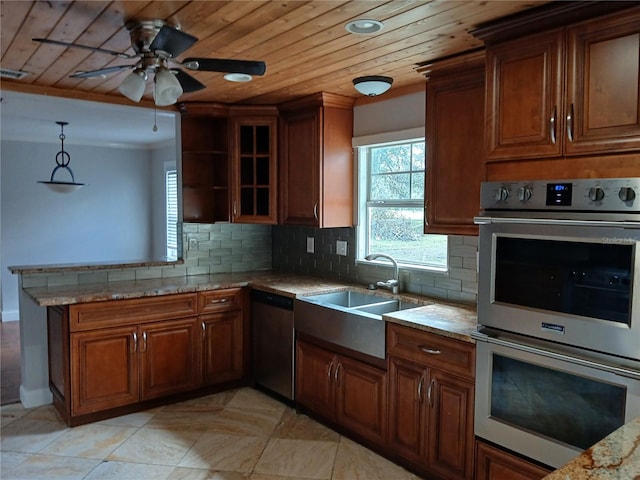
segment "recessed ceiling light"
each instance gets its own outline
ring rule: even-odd
[[[241,73],[228,73],[223,76],[225,80],[233,82],[248,82],[252,80],[252,76],[247,74]]]
[[[356,34],[370,34],[375,33],[381,30],[384,26],[382,22],[376,20],[368,19],[357,19],[346,24],[345,28],[348,32]]]

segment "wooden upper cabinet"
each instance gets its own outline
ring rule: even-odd
[[[480,210],[480,184],[484,179],[485,152],[484,141],[484,108],[485,96],[484,51],[470,54],[425,66],[427,78],[426,133],[427,155],[425,185],[425,233],[458,234],[468,234],[477,235],[478,229],[473,220]]]
[[[565,144],[565,155],[613,151],[620,152],[640,150],[640,7],[601,19],[582,23],[567,29],[567,93],[565,103],[566,127],[568,140]]]
[[[353,124],[353,99],[328,93],[319,93],[280,105],[280,161],[279,165],[280,179],[280,223],[324,227],[348,227],[353,225],[353,150],[352,146]]]
[[[184,222],[207,223],[230,220],[230,160],[228,122],[228,107],[216,104],[181,104],[182,189],[183,201],[183,218]]]
[[[233,222],[242,223],[258,223],[273,224],[277,223],[277,111],[274,107],[272,114],[268,116],[248,116],[232,117],[231,122],[232,180],[232,216]]]
[[[487,110],[486,138],[489,160],[507,160],[517,158],[548,157],[560,156],[562,140],[560,133],[562,112],[561,97],[562,89],[563,29],[556,30],[500,44],[487,49]]]
[[[487,50],[487,144],[489,161],[635,152],[640,148],[640,8],[630,8],[623,11],[512,40],[491,44]]]

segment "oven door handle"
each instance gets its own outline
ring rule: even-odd
[[[616,375],[636,380],[640,380],[640,371],[638,371],[618,366],[596,362],[586,359],[572,356],[557,352],[553,352],[517,342],[502,339],[487,335],[480,332],[472,332],[470,336],[476,340],[519,350],[525,352],[534,354],[591,368],[615,374]]]
[[[576,226],[595,227],[593,226],[603,227],[626,228],[640,228],[640,222],[622,220],[618,221],[590,220],[576,220],[566,219],[544,218],[524,218],[502,217],[490,217],[480,216],[474,218],[474,223],[478,225],[499,224],[518,224],[541,225]]]

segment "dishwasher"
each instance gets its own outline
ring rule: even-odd
[[[282,396],[289,400],[294,400],[294,336],[293,313],[293,299],[283,296],[258,290],[251,290],[251,307],[253,358],[253,374],[256,385]]]

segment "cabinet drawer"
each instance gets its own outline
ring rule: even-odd
[[[199,313],[208,313],[234,310],[242,308],[242,288],[234,288],[232,289],[216,290],[199,293]]]
[[[69,306],[69,313],[70,331],[81,331],[99,328],[140,323],[152,321],[178,318],[197,314],[197,293],[183,294],[98,302],[92,302],[73,305]]]
[[[437,368],[452,374],[456,374],[473,379],[475,375],[475,347],[470,344],[422,331],[393,324],[387,324],[387,346],[389,355],[406,359],[430,367]]]

